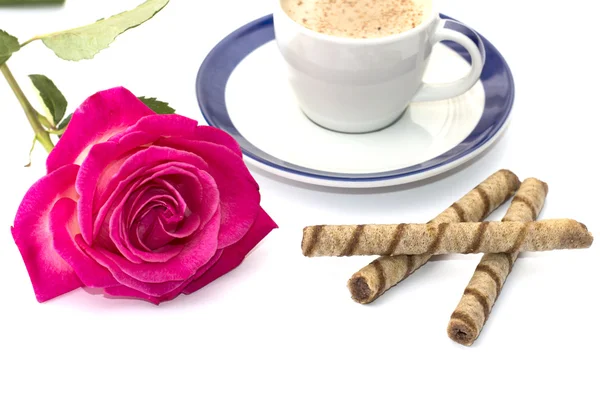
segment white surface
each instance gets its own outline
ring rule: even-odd
[[[452,256],[432,262],[369,307],[352,303],[344,283],[369,259],[305,259],[300,254],[301,227],[318,223],[427,221],[498,168],[510,168],[522,178],[534,175],[551,185],[543,218],[571,217],[582,221],[599,236],[600,220],[597,198],[598,146],[598,89],[600,64],[595,52],[596,11],[547,2],[540,14],[540,2],[447,0],[440,10],[468,24],[492,41],[506,57],[516,76],[517,99],[513,120],[506,134],[484,155],[467,166],[426,182],[375,191],[344,191],[305,186],[255,172],[262,189],[263,205],[280,225],[238,269],[195,294],[157,307],[139,301],[114,301],[80,290],[40,306],[35,300],[24,265],[8,230],[25,189],[43,174],[44,151],[36,149],[33,168],[25,169],[31,134],[27,122],[5,82],[0,81],[3,142],[0,146],[3,199],[0,215],[2,263],[0,267],[0,394],[385,394],[473,394],[552,393],[597,394],[600,390],[597,376],[600,347],[599,293],[600,257],[597,243],[589,250],[527,254],[518,261],[480,338],[472,348],[461,347],[446,338],[446,324],[478,262],[478,256]],[[78,63],[61,62],[37,42],[14,56],[9,65],[24,86],[29,73],[47,73],[68,96],[72,108],[94,91],[122,84],[140,95],[153,95],[169,101],[182,114],[201,119],[194,92],[195,75],[203,58],[218,41],[235,28],[270,11],[270,0],[173,1],[155,20],[124,35],[94,61]],[[33,35],[108,16],[138,2],[134,0],[68,0],[64,11],[0,10],[0,27],[24,39]],[[490,218],[501,218],[502,208]]]

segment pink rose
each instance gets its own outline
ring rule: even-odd
[[[198,126],[195,121],[178,115],[157,115],[123,87],[97,93],[87,99],[75,113],[66,131],[47,160],[47,174],[30,188],[18,209],[12,233],[26,265],[38,302],[43,302],[83,286],[104,289],[105,294],[145,299],[155,304],[194,292],[238,266],[255,245],[277,226],[260,206],[259,187],[244,164],[240,148],[233,138],[221,130],[206,126]]]

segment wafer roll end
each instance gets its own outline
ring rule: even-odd
[[[584,248],[590,248],[593,243],[594,239],[593,235],[588,229],[586,225],[582,223],[578,224],[583,228],[584,232],[582,241]]]
[[[474,343],[477,338],[479,334],[476,329],[476,327],[470,324],[466,321],[458,317],[453,316],[450,321],[448,326],[447,331],[449,338],[458,343],[465,346],[470,346]]]
[[[319,234],[323,226],[317,225],[319,226],[308,226],[303,229],[303,236],[301,246],[302,251],[303,255],[308,257],[312,257],[316,256],[314,253],[315,247],[318,241]]]
[[[496,173],[500,173],[504,175],[508,181],[508,183],[512,192],[515,192],[519,187],[521,183],[521,182],[517,175],[511,171],[507,169],[501,169]]]
[[[353,275],[348,282],[347,286],[351,294],[353,300],[362,304],[367,304],[372,302],[386,290],[386,281],[385,272],[379,259],[372,263]]]
[[[377,297],[377,292],[373,289],[377,289],[372,285],[374,284],[369,284],[369,278],[365,277],[358,273],[349,280],[347,286],[351,294],[352,299],[357,302],[361,304],[367,304],[373,301]]]
[[[572,249],[582,249],[591,247],[594,239],[592,234],[584,224],[576,221],[567,219],[559,221],[559,226],[563,231],[563,238],[560,243],[565,245]]]
[[[539,180],[537,181],[541,182],[545,192],[546,197],[548,195],[549,189],[548,184],[546,182]]]
[[[504,176],[507,190],[508,190],[508,194],[504,196],[504,201],[508,200],[519,188],[522,182],[516,174],[511,171],[507,169],[501,169],[494,174],[501,174]],[[490,211],[494,211],[491,209],[490,207]],[[484,183],[487,181],[489,180],[485,180]]]
[[[549,187],[547,183],[539,179],[532,177],[526,178],[528,179],[523,180],[522,184],[528,183],[532,185],[536,185],[536,184],[541,186],[544,192],[544,197],[547,197],[549,191]]]

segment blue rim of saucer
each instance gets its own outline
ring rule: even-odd
[[[295,165],[275,157],[261,150],[248,141],[233,123],[228,112],[225,94],[227,83],[234,69],[250,54],[263,45],[275,39],[272,15],[268,15],[247,24],[232,33],[215,46],[205,59],[198,72],[196,83],[196,93],[200,109],[208,124],[223,130],[233,136],[240,145],[245,156],[272,168],[300,176],[330,181],[345,182],[367,183],[415,176],[461,160],[479,150],[493,139],[501,131],[509,116],[514,102],[515,90],[513,76],[506,61],[496,48],[484,37],[477,33],[486,50],[486,57],[481,79],[485,94],[485,105],[483,113],[478,123],[469,135],[459,144],[443,154],[419,164],[384,172],[359,174],[328,172]],[[463,33],[477,44],[477,39],[470,30],[452,18],[440,13],[441,18],[447,20],[446,27]],[[462,46],[452,42],[442,42],[469,62],[471,57]]]

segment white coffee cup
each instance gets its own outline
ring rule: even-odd
[[[333,36],[311,30],[293,20],[283,9],[281,0],[277,0],[277,5],[274,12],[274,22],[276,41],[289,69],[289,80],[302,110],[308,118],[322,127],[339,132],[360,133],[379,130],[395,122],[402,114],[411,102],[443,100],[458,96],[469,90],[479,80],[486,54],[466,35],[444,27],[445,23],[435,8],[435,0],[431,0],[431,8],[420,24],[410,30],[398,34],[377,38],[353,38]],[[442,84],[423,84],[423,77],[434,45],[443,40],[450,40],[462,45],[471,56],[471,70],[466,76],[456,81]]]

